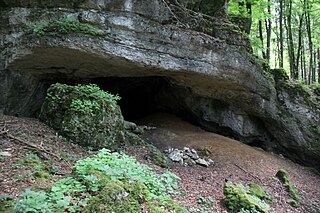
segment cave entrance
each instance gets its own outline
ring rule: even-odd
[[[169,84],[169,79],[164,77],[156,76],[150,77],[118,77],[98,78],[92,79],[91,83],[97,84],[100,88],[113,94],[117,94],[122,98],[118,103],[120,107],[125,120],[129,120],[133,121],[146,116],[154,113],[158,111],[165,111],[159,100],[158,96],[164,87]]]

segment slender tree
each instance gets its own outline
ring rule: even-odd
[[[267,14],[267,18],[265,19],[266,31],[267,42],[266,55],[266,59],[269,64],[270,60],[271,46],[271,34],[272,30],[271,13],[271,0],[268,0],[268,4],[267,9],[268,13]]]
[[[280,46],[279,50],[280,54],[279,52],[279,64],[280,68],[283,68],[284,54],[284,50],[283,39],[284,41],[283,34],[283,10],[284,0],[280,0],[279,3],[280,8],[279,17],[279,48]]]

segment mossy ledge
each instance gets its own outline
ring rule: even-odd
[[[90,35],[95,36],[100,36],[103,34],[101,30],[95,26],[93,26],[89,24],[83,23],[78,22],[80,21],[69,19],[60,19],[58,20],[42,21],[33,23],[28,25],[28,27],[32,30],[33,34],[34,34],[40,37],[47,36],[55,36],[60,34],[81,33]]]

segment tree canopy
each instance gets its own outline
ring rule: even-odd
[[[250,34],[251,41],[255,54],[263,58],[271,68],[283,68],[289,72],[291,79],[301,80],[308,84],[311,84],[316,82],[320,83],[320,41],[319,37],[320,33],[320,0],[229,0],[228,16],[232,21],[237,20],[247,20],[243,23],[249,25],[244,28],[246,33]]]

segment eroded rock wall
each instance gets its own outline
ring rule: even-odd
[[[90,0],[56,1],[41,0],[18,1],[0,0],[1,9],[0,16],[0,90],[0,112],[28,116],[36,113],[42,103],[46,89],[52,82],[89,82],[93,79],[113,77],[135,77],[158,76],[168,78],[169,86],[163,88],[157,97],[159,108],[172,111],[183,116],[209,130],[234,137],[244,142],[261,144],[266,149],[279,151],[295,160],[319,167],[320,158],[319,143],[319,132],[313,131],[314,126],[319,126],[319,109],[299,101],[291,101],[285,96],[286,92],[276,91],[273,79],[264,74],[263,70],[250,54],[251,49],[243,35],[231,24],[222,18],[218,21],[216,16],[209,24],[212,28],[210,35],[180,26],[163,0]],[[77,23],[88,24],[99,32],[94,36],[85,32],[69,32],[65,34],[43,34],[39,37],[35,33],[35,29],[39,29],[39,20],[46,21],[67,19]]]

